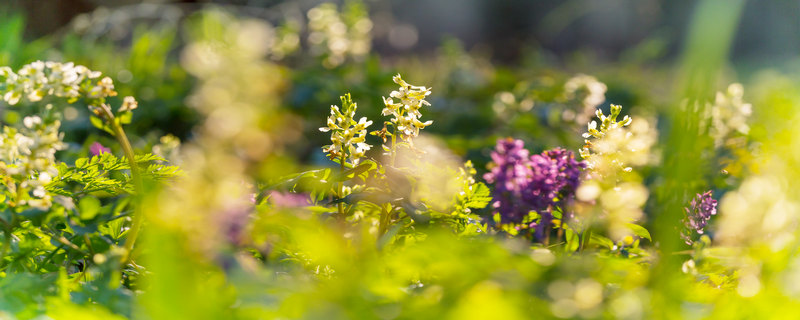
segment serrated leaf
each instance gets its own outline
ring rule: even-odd
[[[478,209],[482,209],[486,207],[492,200],[491,193],[488,187],[482,182],[477,182],[479,183],[474,184],[472,193],[465,205],[470,208]]]

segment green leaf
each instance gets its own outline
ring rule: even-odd
[[[368,160],[362,161],[362,163],[355,167],[346,171],[344,176],[342,180],[349,180],[358,177],[363,181],[367,181],[366,180],[369,175],[369,172],[377,168],[377,164],[375,162]]]
[[[590,236],[589,243],[590,245],[593,244],[610,249],[613,249],[614,245],[614,242],[610,239],[604,236],[600,235],[596,233],[592,233]]]
[[[116,117],[117,120],[120,125],[130,124],[132,120],[133,114],[133,112],[129,111],[124,111],[126,112],[119,113]]]
[[[565,232],[566,245],[565,248],[566,251],[571,252],[575,251],[579,248],[580,242],[580,238],[577,233],[570,229],[566,229]]]
[[[106,123],[100,118],[96,116],[92,115],[91,117],[90,115],[90,120],[91,124],[97,128],[105,131],[109,133],[110,134],[114,135],[114,133]]]
[[[645,228],[639,225],[631,223],[626,223],[626,225],[630,230],[634,232],[634,234],[642,238],[648,239],[648,240],[652,241],[649,231]]]
[[[98,214],[101,207],[101,203],[97,198],[93,197],[85,197],[80,199],[78,203],[78,207],[81,220],[90,220],[94,218]]]
[[[473,185],[473,190],[472,194],[469,199],[465,205],[468,207],[476,209],[482,209],[486,207],[490,203],[492,199],[489,189],[484,183],[480,182]]]

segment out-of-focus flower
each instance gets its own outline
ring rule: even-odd
[[[367,12],[360,3],[350,2],[340,13],[334,3],[324,3],[311,9],[307,12],[309,32],[308,40],[313,54],[323,57],[323,65],[328,68],[332,68],[342,64],[349,57],[359,61],[369,53],[371,46],[371,39],[370,32],[373,26],[372,22],[369,18]]]
[[[734,83],[729,86],[725,92],[717,92],[715,102],[706,108],[707,116],[709,120],[709,133],[713,139],[716,147],[720,147],[727,144],[736,134],[747,135],[750,129],[747,122],[752,112],[752,105],[743,101],[744,87],[738,83]]]
[[[364,116],[357,123],[354,119],[357,106],[352,100],[349,93],[341,97],[343,111],[340,111],[339,106],[331,105],[331,114],[327,120],[327,126],[319,128],[320,131],[325,132],[331,131],[331,139],[332,143],[323,147],[323,151],[326,152],[331,160],[345,158],[352,165],[357,165],[359,161],[372,146],[365,141],[367,130],[365,129],[373,123]]]
[[[98,142],[93,142],[89,149],[90,153],[94,156],[97,156],[103,153],[110,153],[111,151],[109,148],[105,147],[101,144]]]
[[[287,192],[271,191],[269,195],[269,202],[274,205],[278,207],[292,208],[301,207],[307,206],[311,204],[309,200],[308,195],[304,194],[291,193]]]
[[[430,103],[424,99],[431,94],[431,88],[427,88],[423,86],[415,86],[409,84],[401,78],[400,74],[393,76],[393,81],[401,87],[390,93],[390,97],[383,97],[385,107],[382,111],[383,116],[394,116],[391,120],[397,130],[402,134],[401,136],[404,141],[411,142],[414,137],[418,136],[420,130],[433,123],[433,121],[429,120],[425,122],[420,121],[421,115],[420,110],[422,106],[430,106]]]
[[[528,82],[523,81],[517,83],[511,91],[502,91],[495,94],[492,108],[498,118],[504,121],[508,121],[516,115],[522,113],[528,112],[532,110],[535,104],[536,98],[537,100],[535,87]]]
[[[691,200],[690,206],[685,208],[686,216],[683,221],[684,225],[684,229],[681,235],[686,244],[690,245],[693,243],[692,238],[692,233],[702,234],[704,233],[704,229],[712,215],[716,215],[717,211],[717,201],[712,198],[712,192],[710,190],[702,194],[697,194],[696,197]]]
[[[202,12],[202,27],[195,28],[181,54],[181,64],[197,81],[186,103],[201,115],[201,123],[195,127],[192,142],[181,145],[179,150],[182,168],[187,174],[160,191],[157,197],[147,198],[148,221],[154,226],[180,232],[186,241],[175,244],[188,251],[209,253],[218,248],[224,237],[234,238],[248,221],[254,206],[250,197],[254,192],[252,174],[259,171],[271,176],[263,169],[284,146],[299,138],[297,129],[303,125],[285,116],[278,108],[280,93],[284,85],[279,68],[270,61],[267,48],[253,39],[254,34],[261,36],[264,26],[256,20],[241,20],[223,11],[210,10]],[[164,138],[153,152],[171,160],[179,142],[176,138]],[[237,222],[229,225],[225,223],[229,218]],[[280,132],[281,137],[273,136],[272,132]]]
[[[152,151],[154,154],[159,156],[165,159],[170,163],[175,164],[180,164],[181,162],[180,155],[179,157],[180,151],[181,143],[180,139],[173,135],[169,134],[163,136],[159,139],[159,143],[153,146]]]
[[[55,157],[56,151],[64,149],[65,145],[62,141],[63,135],[59,131],[60,124],[58,120],[47,122],[43,121],[39,116],[31,116],[23,119],[23,128],[4,127],[2,136],[0,136],[0,174],[10,178],[5,182],[4,187],[13,189],[18,196],[16,205],[28,205],[35,208],[46,209],[52,205],[52,196],[45,190],[44,186],[51,182],[58,174]]]
[[[605,115],[598,109],[596,113],[601,122],[592,121],[588,126],[588,132],[584,133],[585,145],[579,151],[587,166],[585,180],[576,191],[577,197],[581,202],[576,206],[577,222],[589,222],[601,225],[608,231],[610,237],[615,240],[621,240],[632,233],[627,223],[633,223],[645,216],[641,210],[648,197],[648,190],[642,184],[633,168],[651,163],[656,159],[651,150],[657,139],[657,133],[649,120],[637,117],[636,120],[626,116],[620,121],[616,120],[621,111],[621,106],[611,105],[611,114]],[[572,227],[583,228],[577,224]]]
[[[134,98],[130,96],[126,96],[123,100],[123,102],[118,111],[118,112],[122,112],[131,111],[137,108],[138,107],[138,103]]]
[[[605,94],[607,90],[607,86],[603,83],[597,80],[595,77],[583,74],[578,74],[567,81],[564,86],[564,96],[570,105],[575,107],[565,110],[562,114],[562,118],[567,121],[575,120],[575,123],[585,123],[589,121],[596,108],[605,101]]]
[[[727,192],[720,202],[720,215],[717,225],[716,238],[720,244],[730,246],[750,247],[767,246],[773,251],[779,251],[797,241],[797,230],[800,223],[800,204],[797,200],[796,188],[791,187],[795,177],[791,173],[794,167],[780,161],[773,161],[773,163],[762,164],[763,173],[747,178],[737,190]]]

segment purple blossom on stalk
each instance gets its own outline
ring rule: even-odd
[[[563,203],[571,200],[580,181],[580,170],[584,168],[585,164],[576,160],[572,152],[558,148],[546,151],[540,154],[528,156],[529,152],[525,149],[521,140],[504,139],[498,141],[496,149],[492,154],[493,167],[483,178],[495,185],[493,206],[500,214],[502,223],[521,223],[530,211],[536,211],[541,217],[540,222],[530,225],[536,229],[537,237],[542,238],[546,229],[550,227],[553,218],[552,213],[553,208],[560,205],[563,209]]]
[[[493,197],[496,201],[492,205],[500,214],[502,222],[513,222],[520,223],[531,209],[520,200],[528,189],[533,172],[530,166],[529,151],[525,149],[522,141],[508,138],[498,140],[495,150],[491,155],[493,166],[490,172],[484,175],[485,180],[494,185]]]
[[[105,147],[101,144],[99,142],[95,142],[90,146],[89,150],[92,155],[93,156],[97,156],[103,153],[110,153],[111,151],[110,149]]]
[[[691,245],[693,243],[692,238],[692,233],[693,231],[700,235],[704,233],[704,229],[712,215],[715,215],[717,211],[717,201],[712,198],[712,191],[709,190],[702,194],[697,194],[696,197],[691,200],[689,207],[684,208],[687,216],[683,219],[684,229],[681,235],[682,238],[687,245]]]

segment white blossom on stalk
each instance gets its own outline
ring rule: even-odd
[[[582,135],[586,139],[584,147],[578,151],[587,164],[585,179],[576,191],[576,197],[579,201],[576,210],[578,217],[601,216],[604,225],[612,239],[619,240],[631,234],[628,223],[634,223],[644,217],[642,209],[648,197],[648,190],[639,180],[633,168],[651,163],[654,158],[651,149],[657,139],[657,133],[650,121],[644,118],[633,119],[627,116],[617,122],[622,106],[611,104],[611,114],[605,115],[599,108],[596,113],[599,121],[591,121],[588,125],[588,131]]]
[[[400,74],[393,76],[393,81],[401,87],[399,89],[390,93],[390,97],[383,97],[385,107],[382,111],[383,116],[394,116],[391,120],[392,123],[401,135],[404,141],[410,142],[414,137],[418,136],[420,130],[432,124],[432,119],[425,122],[420,121],[421,114],[419,110],[424,106],[430,106],[430,103],[424,99],[431,94],[431,88],[427,88],[423,86],[415,86],[409,84],[401,78]]]
[[[325,132],[331,131],[331,139],[332,143],[323,147],[323,151],[326,152],[331,160],[344,158],[353,166],[357,165],[364,156],[366,151],[372,147],[364,141],[367,132],[366,128],[373,123],[364,116],[358,122],[354,119],[357,106],[352,100],[349,93],[341,97],[343,111],[340,111],[339,106],[331,105],[331,114],[327,120],[327,126],[319,128],[320,131]]]

